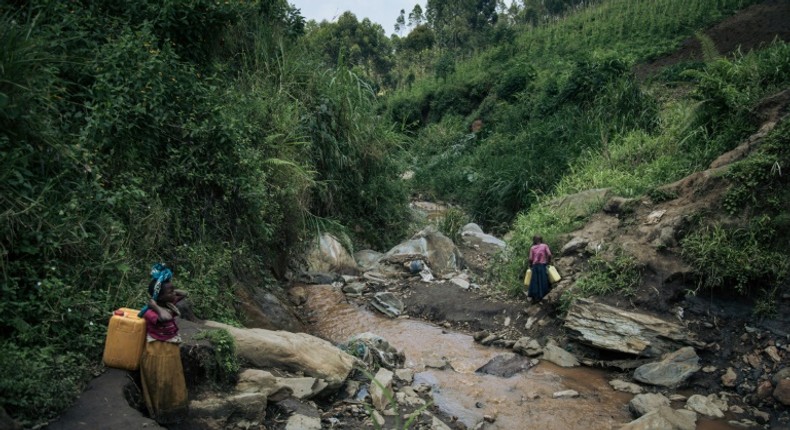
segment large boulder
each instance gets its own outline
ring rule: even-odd
[[[672,387],[679,386],[695,373],[700,370],[699,358],[692,347],[684,347],[677,351],[666,355],[660,361],[643,365],[637,368],[634,374],[634,378],[641,382],[653,385]]]
[[[237,353],[240,357],[253,366],[259,368],[279,368],[293,372],[302,372],[306,375],[322,379],[326,381],[330,389],[338,388],[348,376],[355,363],[355,358],[326,341],[317,337],[303,333],[294,333],[283,331],[273,331],[262,329],[243,329],[212,321],[206,321],[205,326],[226,329],[235,340]]]
[[[312,247],[306,255],[307,270],[313,272],[328,272],[353,275],[358,273],[359,269],[356,262],[336,237],[327,233],[323,233],[320,237],[316,239]]]
[[[429,226],[412,236],[409,240],[394,247],[383,256],[379,261],[399,265],[414,260],[421,260],[427,263],[433,273],[441,275],[455,272],[462,266],[462,258],[460,253],[453,241],[442,234],[433,226]]]
[[[294,332],[300,332],[305,331],[304,326],[297,316],[293,313],[291,306],[285,305],[285,300],[281,299],[274,293],[263,288],[255,287],[252,288],[240,287],[236,289],[236,295],[238,299],[238,306],[245,319],[245,323],[248,327],[265,329],[270,330],[284,330]]]
[[[547,203],[550,206],[567,211],[571,214],[577,217],[584,217],[590,213],[600,210],[611,195],[611,190],[607,188],[603,189],[593,189],[587,190],[574,194],[564,196],[553,200]]]
[[[506,244],[504,241],[494,236],[484,233],[482,229],[475,223],[470,223],[461,228],[461,237],[464,243],[468,245],[487,246],[494,246],[500,248],[505,248]]]
[[[570,308],[566,317],[564,325],[571,337],[583,343],[602,349],[627,353],[648,357],[656,357],[686,345],[693,345],[698,344],[688,336],[688,332],[684,326],[646,314],[627,311],[586,299],[578,299]]]

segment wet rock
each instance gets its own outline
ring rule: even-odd
[[[389,407],[389,398],[393,397],[392,388],[393,372],[384,368],[380,368],[376,374],[370,386],[370,393],[373,406],[378,410],[382,411]]]
[[[293,304],[297,306],[304,304],[307,300],[307,292],[305,288],[300,286],[296,286],[288,290],[288,295],[289,301]]]
[[[779,363],[783,360],[782,359],[776,346],[769,346],[764,349],[765,354],[766,353],[775,363]]]
[[[574,355],[557,346],[554,342],[551,341],[544,347],[542,359],[553,363],[562,367],[574,367],[579,366],[579,362]]]
[[[403,312],[404,306],[403,302],[391,292],[380,292],[375,294],[370,303],[372,307],[391,318],[397,317]]]
[[[328,388],[339,388],[350,372],[356,362],[354,358],[330,343],[317,337],[304,333],[294,333],[283,331],[273,331],[261,329],[243,329],[212,321],[206,321],[205,326],[225,329],[235,340],[237,353],[239,357],[258,368],[281,368],[292,371],[300,371],[309,376],[324,379],[328,384]]]
[[[773,385],[770,380],[763,380],[758,384],[755,395],[759,399],[765,399],[771,396],[774,389]]]
[[[273,375],[268,371],[257,369],[246,369],[239,373],[239,379],[236,387],[236,391],[242,393],[261,393],[268,397],[272,397],[283,398],[289,395],[299,399],[308,399],[318,394],[326,388],[326,383],[316,378],[308,377],[278,377]],[[285,395],[281,394],[285,391]]]
[[[308,252],[305,258],[307,267],[309,271],[320,272],[327,272],[345,274],[355,274],[359,272],[359,268],[356,262],[336,237],[328,233],[324,233],[314,241],[312,248]]]
[[[565,391],[561,391],[553,393],[552,397],[555,399],[564,398],[575,398],[580,396],[580,395],[577,391],[573,390],[563,390]]]
[[[513,348],[514,352],[531,357],[539,356],[542,352],[542,349],[540,345],[537,340],[525,336],[520,338],[514,345]]]
[[[346,351],[372,368],[383,367],[392,370],[402,367],[405,360],[404,353],[391,346],[387,340],[382,337],[370,332],[365,332],[354,336],[347,342],[339,346],[342,350]]]
[[[501,338],[498,334],[491,334],[486,337],[480,341],[481,344],[485,346],[489,346],[490,345],[495,341]]]
[[[620,430],[696,430],[696,418],[695,412],[684,410],[675,410],[667,406],[661,406],[660,408],[644,415],[638,419],[620,428]]]
[[[637,384],[631,383],[617,379],[609,381],[610,385],[614,390],[634,394],[642,394],[643,388]]]
[[[635,417],[640,417],[650,412],[658,410],[663,406],[670,406],[670,401],[665,395],[654,393],[647,393],[645,394],[637,394],[629,403],[629,409]]]
[[[729,424],[734,427],[741,428],[750,429],[759,426],[759,424],[758,423],[751,420],[745,419],[743,419],[738,421],[732,420],[728,421],[728,425]]]
[[[496,421],[496,417],[492,415],[487,414],[483,416],[484,421],[488,423],[493,423]]]
[[[476,341],[474,342],[479,342],[484,339],[488,337],[491,333],[485,330],[481,330],[472,334],[472,338]]]
[[[688,332],[684,326],[645,314],[627,311],[592,301],[588,299],[577,299],[569,310],[564,325],[570,336],[579,341],[598,348],[649,357],[655,357],[678,348],[682,346],[695,343],[688,336]]]
[[[483,366],[477,369],[475,373],[481,373],[488,374],[505,378],[508,378],[518,373],[529,370],[532,366],[529,359],[516,354],[510,353],[496,356]]]
[[[781,379],[777,385],[773,393],[774,398],[782,404],[786,406],[790,406],[790,379]]]
[[[501,248],[505,248],[506,243],[500,239],[488,234],[484,233],[482,229],[475,223],[470,223],[461,228],[461,238],[464,243],[471,246],[478,245],[492,245]]]
[[[766,424],[770,421],[770,414],[766,412],[755,409],[752,409],[752,414],[759,423]]]
[[[750,354],[748,354],[743,357],[743,361],[751,366],[752,368],[757,369],[761,369],[763,364],[761,359],[758,354],[754,353]]]
[[[425,364],[425,368],[432,368],[440,370],[449,370],[453,368],[446,358],[443,357],[439,359],[429,359]]]
[[[358,297],[362,296],[363,292],[366,290],[367,286],[365,283],[357,282],[347,284],[342,287],[342,291],[347,295],[351,297]]]
[[[687,397],[681,394],[671,394],[669,397],[670,401],[675,402],[685,402],[687,399]]]
[[[717,395],[713,394],[706,396],[705,396],[699,394],[690,396],[685,406],[686,409],[694,411],[700,414],[716,418],[723,418],[724,416],[723,412],[727,410],[727,407]]]
[[[634,373],[634,378],[639,381],[647,384],[671,387],[679,386],[700,369],[699,362],[699,358],[693,348],[689,347],[684,347],[677,351],[670,354],[665,355],[662,360],[658,362],[645,364],[636,369]]]
[[[722,384],[726,387],[735,387],[737,383],[738,376],[735,370],[730,366],[725,373],[721,378]]]
[[[256,287],[250,288],[240,288],[235,289],[241,311],[244,315],[248,327],[265,329],[270,330],[284,330],[294,332],[306,331],[304,327],[297,316],[293,312],[290,305],[286,305],[286,297],[280,298],[281,293],[276,294],[263,288]]]

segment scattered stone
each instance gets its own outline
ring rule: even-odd
[[[426,368],[432,368],[440,370],[447,370],[452,369],[452,367],[445,357],[438,359],[431,359],[426,362],[425,365]]]
[[[745,411],[740,407],[736,405],[732,405],[730,406],[729,407],[729,412],[731,412],[735,414],[743,414]]]
[[[664,395],[656,393],[648,393],[644,394],[637,394],[629,403],[629,409],[632,413],[634,417],[640,417],[650,412],[657,411],[661,406],[670,406],[670,400]]]
[[[491,334],[487,331],[483,330],[484,331],[478,331],[473,334],[473,338],[476,342],[480,342]]]
[[[702,368],[702,371],[705,373],[712,373],[717,371],[718,370],[717,367],[713,366],[706,366]]]
[[[470,284],[467,280],[460,277],[455,277],[450,280],[451,284],[452,283],[461,288],[461,289],[468,290],[470,286]]]
[[[636,384],[624,381],[617,379],[610,381],[609,382],[610,385],[614,390],[634,394],[642,394],[643,388]]]
[[[367,287],[366,283],[356,282],[353,283],[347,284],[342,287],[342,291],[347,295],[351,297],[361,297]]]
[[[542,359],[553,363],[562,367],[574,367],[579,366],[579,362],[574,355],[556,345],[553,341],[549,341],[549,343],[544,347]]]
[[[574,390],[563,390],[565,391],[561,391],[553,393],[552,397],[555,399],[562,398],[575,398],[580,396],[580,394]]]
[[[513,346],[514,352],[531,357],[539,356],[542,352],[542,349],[538,341],[529,337],[525,336],[520,338]]]
[[[404,368],[395,370],[395,375],[397,379],[411,385],[414,375],[414,370],[407,368]]]
[[[500,339],[500,336],[496,334],[491,334],[479,342],[483,345],[486,346],[490,345],[496,340]]]
[[[526,324],[525,322],[525,328],[526,330],[530,330],[534,324],[537,320],[538,319],[534,317],[529,317],[527,320]]]
[[[730,366],[725,373],[721,378],[722,384],[726,387],[735,387],[737,380],[738,376],[735,370]]]
[[[731,420],[727,423],[735,427],[742,428],[751,429],[760,425],[756,422],[751,420],[745,419],[743,419],[739,421]]]
[[[658,409],[650,412],[620,428],[620,430],[652,430],[656,429],[667,430],[696,430],[696,415],[694,412],[685,410],[675,410],[667,406],[662,406]]]
[[[700,369],[699,363],[699,358],[692,347],[685,347],[673,353],[665,355],[661,362],[649,363],[641,366],[635,370],[634,377],[638,381],[649,384],[670,387],[675,387],[681,384]]]
[[[766,412],[755,409],[753,411],[752,409],[752,414],[759,423],[764,424],[768,423],[770,420],[770,414]]]
[[[704,415],[716,418],[723,418],[724,415],[722,410],[711,397],[719,398],[714,394],[707,396],[708,397],[698,394],[690,396],[685,406],[686,409],[691,410]]]
[[[767,398],[771,396],[771,395],[774,390],[774,388],[770,380],[764,380],[759,383],[755,394],[757,398],[762,400]]]
[[[670,401],[675,402],[685,402],[687,399],[687,397],[683,395],[679,394],[673,394],[669,396]]]
[[[307,302],[307,293],[305,288],[301,286],[297,286],[288,290],[288,297],[292,304],[299,306]]]
[[[781,403],[786,406],[790,406],[790,379],[781,379],[777,385],[773,393],[774,398],[775,398]]]
[[[750,365],[752,368],[757,369],[761,369],[762,367],[762,359],[756,354],[752,353],[744,356],[743,359],[745,363]]]
[[[496,421],[496,417],[492,415],[487,415],[489,414],[483,416],[484,421],[489,423],[493,423]]]
[[[392,293],[386,291],[376,293],[370,303],[375,309],[392,318],[399,316],[404,311],[404,305],[402,301]]]
[[[775,363],[779,363],[783,360],[779,354],[778,349],[774,346],[768,346],[764,351]]]
[[[374,378],[370,385],[370,393],[373,406],[381,412],[389,406],[389,397],[392,397],[392,380],[394,375],[393,372],[385,368],[380,368]]]
[[[564,245],[560,251],[560,255],[568,255],[586,247],[588,242],[585,238],[576,237]]]
[[[505,378],[508,378],[518,373],[526,371],[532,367],[529,360],[523,356],[511,353],[500,355],[495,357],[483,366],[477,369],[475,373],[481,373],[488,374]]]
[[[299,414],[294,414],[289,417],[285,426],[285,430],[321,430],[321,421],[320,417],[311,417]]]

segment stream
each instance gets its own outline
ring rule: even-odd
[[[496,356],[509,354],[510,350],[483,346],[474,342],[470,335],[448,330],[426,322],[406,318],[390,319],[349,302],[339,289],[328,285],[315,285],[307,287],[308,295],[306,309],[314,323],[311,327],[313,334],[336,344],[343,343],[355,335],[369,331],[382,337],[406,356],[405,367],[415,371],[414,384],[426,383],[432,386],[433,403],[445,414],[455,417],[468,428],[474,428],[487,415],[495,418],[495,422],[485,425],[486,429],[614,429],[633,420],[627,406],[633,395],[615,391],[608,384],[609,379],[603,371],[587,367],[563,368],[544,361],[528,370],[507,378],[474,372]],[[699,417],[697,423],[698,430],[713,430],[734,429],[724,420],[713,420]],[[581,395],[576,398],[553,398],[553,393],[565,390],[575,390]],[[440,370],[426,365],[445,361],[452,365],[450,370]],[[677,409],[683,405],[672,405]]]

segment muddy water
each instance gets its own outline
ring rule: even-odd
[[[631,419],[625,406],[632,396],[612,391],[602,373],[583,368],[565,369],[543,362],[529,371],[507,378],[475,373],[475,371],[497,355],[507,354],[508,350],[479,346],[470,336],[442,329],[424,322],[405,319],[386,319],[349,303],[341,292],[329,286],[310,286],[307,306],[317,323],[313,328],[313,334],[336,343],[344,342],[354,335],[368,331],[383,337],[393,346],[406,353],[406,367],[416,370],[415,383],[430,383],[433,387],[434,404],[449,415],[455,416],[470,428],[482,420],[484,415],[496,416],[496,421],[487,429],[567,429],[572,428],[603,429],[615,428]],[[582,396],[574,399],[552,399],[552,393],[569,389],[576,390]],[[449,362],[453,370],[436,370],[425,365],[443,360]]]

